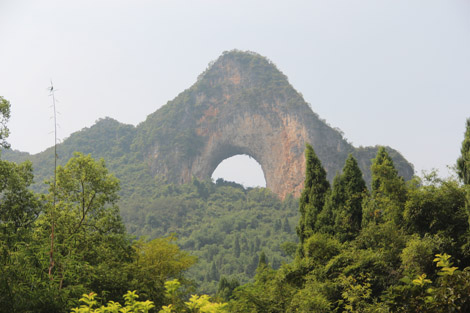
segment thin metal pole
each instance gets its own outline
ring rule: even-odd
[[[49,256],[50,256],[49,272],[49,276],[50,280],[53,280],[52,270],[53,270],[55,264],[54,261],[54,241],[55,223],[55,219],[54,215],[56,207],[56,192],[57,170],[56,172],[57,166],[57,128],[56,111],[56,107],[54,91],[53,85],[51,80],[51,86],[49,89],[52,96],[53,101],[54,121],[54,171],[53,190],[52,188],[53,194],[53,207],[51,213],[51,244]]]

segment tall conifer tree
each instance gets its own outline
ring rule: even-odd
[[[300,218],[297,232],[300,241],[299,250],[300,256],[303,256],[303,250],[302,246],[305,240],[316,231],[315,226],[318,215],[322,210],[325,202],[325,196],[330,188],[329,183],[326,177],[326,173],[314,151],[311,145],[307,144],[305,152],[306,164],[306,172],[304,186],[299,203]]]
[[[354,238],[359,232],[361,228],[362,216],[362,205],[363,199],[367,192],[367,188],[360,169],[355,158],[350,154],[347,159],[337,187],[332,189],[332,198],[337,201],[332,201],[334,206],[335,225],[335,229],[341,241],[350,240]]]
[[[240,256],[241,251],[238,236],[235,238],[234,247],[234,253],[236,258],[239,258]]]
[[[459,177],[463,182],[466,186],[465,185],[466,191],[466,201],[465,205],[467,212],[468,217],[469,215],[469,224],[470,222],[470,117],[466,121],[466,129],[463,142],[462,141],[461,154],[457,161],[457,172]]]
[[[462,180],[465,185],[470,185],[470,117],[466,122],[466,130],[462,144],[461,151],[461,155],[457,161],[457,172],[459,176]]]
[[[387,196],[394,200],[404,202],[406,197],[406,191],[403,178],[399,176],[392,160],[388,153],[384,147],[379,147],[376,157],[373,161],[371,168],[372,176],[372,181],[371,185],[372,189],[372,196],[376,196],[378,194],[382,194]]]
[[[397,171],[391,158],[384,147],[379,147],[376,158],[372,160],[373,162],[371,168],[372,175],[371,192],[371,197],[365,207],[365,215],[363,219],[366,223],[371,220],[375,220],[375,222],[392,221],[397,225],[401,225],[403,217],[403,208],[406,201],[406,186],[403,178],[399,176]]]

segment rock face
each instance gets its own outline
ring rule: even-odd
[[[146,121],[137,127],[137,135],[135,147],[144,151],[143,157],[154,175],[160,176],[167,181],[177,183],[189,182],[194,177],[201,179],[209,179],[216,168],[224,159],[240,154],[247,154],[256,160],[262,167],[268,188],[283,198],[288,194],[299,195],[303,187],[305,167],[304,149],[306,143],[311,143],[326,170],[330,181],[341,169],[348,154],[353,153],[359,161],[366,180],[370,177],[370,156],[374,156],[375,148],[366,148],[356,149],[345,140],[340,133],[329,126],[316,115],[302,97],[289,83],[286,77],[268,60],[254,53],[235,51],[231,51],[224,54],[205,71],[194,85],[159,110],[149,116]],[[408,179],[413,175],[413,168],[400,154],[390,149],[393,158],[401,175]]]

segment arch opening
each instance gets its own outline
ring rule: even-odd
[[[238,154],[231,157],[227,158],[220,162],[214,171],[211,176],[212,180],[215,181],[220,178],[224,179],[226,181],[232,181],[242,185],[246,188],[249,187],[266,187],[266,181],[264,173],[260,164],[252,157],[246,154]]]

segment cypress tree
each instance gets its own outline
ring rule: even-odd
[[[399,176],[392,160],[388,153],[384,147],[379,147],[376,158],[374,159],[371,167],[372,177],[372,181],[371,186],[372,196],[377,196],[377,194],[383,194],[394,200],[402,202],[406,201],[406,191],[403,178]]]
[[[241,252],[238,236],[235,238],[234,249],[234,253],[236,258],[239,258],[240,256],[240,252]]]
[[[461,151],[461,155],[457,161],[457,171],[458,175],[462,180],[465,185],[470,185],[470,118],[466,120],[466,130],[462,144]]]
[[[268,265],[268,261],[266,255],[263,250],[263,253],[262,251],[259,258],[258,267],[256,268],[261,269],[259,268],[263,269],[267,267]]]
[[[305,152],[306,166],[306,170],[304,186],[299,203],[300,218],[297,232],[300,242],[299,249],[299,253],[302,258],[303,254],[303,248],[302,248],[304,241],[316,231],[315,226],[318,215],[322,210],[325,202],[325,196],[329,189],[329,183],[326,178],[326,173],[314,151],[311,145],[307,144]]]
[[[384,147],[380,147],[376,157],[373,161],[371,168],[372,175],[371,196],[366,204],[365,211],[363,218],[363,223],[367,223],[372,220],[376,222],[392,221],[397,225],[401,225],[403,220],[403,208],[406,201],[406,189],[404,179],[399,176],[391,158],[388,154]]]
[[[340,175],[339,183],[333,186],[333,190],[331,194],[334,214],[335,218],[334,224],[338,237],[341,241],[351,240],[358,234],[361,228],[362,216],[362,203],[367,191],[367,188],[360,169],[355,158],[350,154],[347,159],[341,176]]]
[[[342,186],[341,181],[341,177],[338,173],[334,178],[332,187],[330,191],[326,195],[324,207],[318,216],[316,223],[316,230],[321,233],[329,234],[333,235],[336,233],[335,228],[335,214],[336,208],[340,206],[340,204],[344,202],[339,198],[343,198]]]
[[[215,262],[213,261],[211,265],[210,271],[208,277],[209,275],[210,280],[213,280],[217,281],[219,278],[219,273],[216,266]]]
[[[283,231],[287,233],[291,233],[291,229],[288,218],[286,217],[288,216],[286,216],[283,223]]]
[[[466,121],[466,130],[464,135],[464,139],[462,143],[461,151],[461,155],[457,161],[457,173],[459,177],[465,185],[466,191],[466,198],[465,205],[470,225],[470,117]],[[470,246],[470,242],[468,245]]]

